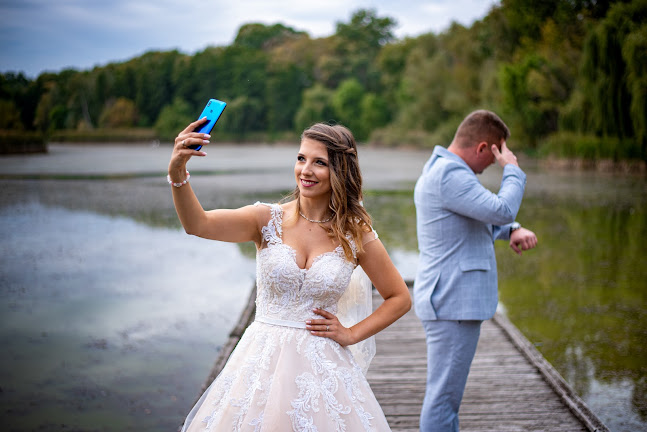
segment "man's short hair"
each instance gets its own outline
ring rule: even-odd
[[[478,110],[471,113],[462,121],[457,130],[455,135],[454,140],[460,147],[465,148],[470,147],[484,141],[490,144],[495,144],[499,146],[502,140],[507,140],[510,135],[509,127],[493,112],[485,110]]]

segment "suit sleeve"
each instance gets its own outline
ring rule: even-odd
[[[510,230],[512,223],[511,223],[500,226],[498,225],[493,225],[493,240],[509,240],[510,238]]]
[[[452,164],[446,168],[441,185],[441,194],[444,207],[458,214],[489,224],[500,226],[508,225],[513,222],[519,210],[525,186],[526,177],[524,172],[516,166],[509,164],[504,167],[503,176],[498,194],[493,193],[481,185],[474,173],[466,167],[456,164]]]

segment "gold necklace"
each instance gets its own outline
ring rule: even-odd
[[[312,223],[324,223],[328,222],[332,219],[333,215],[331,214],[327,219],[323,220],[314,220],[310,219],[307,217],[299,210],[299,213],[301,217]]]

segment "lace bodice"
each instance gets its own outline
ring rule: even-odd
[[[301,269],[296,263],[296,251],[282,241],[282,229],[283,211],[279,204],[268,205],[271,210],[271,216],[267,225],[262,229],[263,245],[257,252],[257,284],[256,317],[302,322],[311,318],[321,318],[312,312],[313,308],[318,307],[337,314],[337,304],[348,285],[356,264],[347,260],[340,245],[333,251],[324,253],[316,257],[308,269]],[[356,246],[351,239],[352,253],[356,255]]]

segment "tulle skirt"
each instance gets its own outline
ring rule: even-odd
[[[390,431],[385,416],[360,368],[355,362],[349,350],[329,339],[314,336],[304,329],[280,326],[254,322],[247,329],[223,370],[205,392],[187,417],[182,431],[238,431],[271,432],[284,431],[331,432]]]

